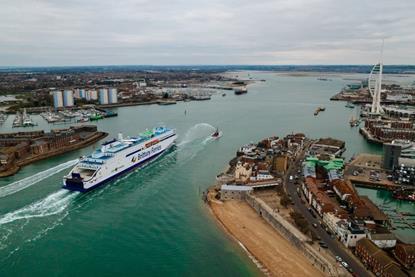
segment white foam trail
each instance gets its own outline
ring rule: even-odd
[[[44,217],[57,214],[63,212],[71,202],[79,193],[62,189],[57,191],[38,201],[23,207],[23,208],[16,210],[0,216],[0,225],[1,225],[13,222],[17,220],[33,218],[40,217]]]
[[[190,128],[186,133],[183,140],[176,146],[181,146],[190,142],[196,139],[199,139],[211,134],[215,129],[216,128],[207,123],[198,123]]]
[[[13,194],[29,187],[57,173],[62,171],[71,166],[75,165],[78,161],[78,159],[68,161],[31,176],[12,183],[6,186],[0,187],[0,198]]]

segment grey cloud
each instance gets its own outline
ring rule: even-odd
[[[385,38],[385,64],[414,64],[415,18],[412,14],[415,9],[415,1],[409,0],[394,1],[384,0],[349,1],[333,0],[267,0],[259,1],[213,0],[209,1],[193,0],[125,0],[121,1],[103,0],[2,0],[0,4],[0,65],[55,65],[110,64],[317,64],[369,64],[377,62],[381,38]]]

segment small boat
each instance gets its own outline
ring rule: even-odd
[[[347,102],[347,105],[346,103],[345,107],[350,108],[355,108],[355,107],[351,102]]]
[[[222,97],[225,97],[226,95],[226,93],[224,93],[223,92]]]
[[[315,110],[314,115],[315,116],[317,116],[321,111],[325,111],[325,107],[319,107]]]
[[[235,88],[234,91],[235,95],[237,95],[246,94],[248,91],[246,87],[243,87],[239,88]]]
[[[218,130],[218,127],[213,134],[210,136],[215,139],[219,139],[222,135],[222,132]]]
[[[352,127],[356,127],[360,125],[360,120],[352,116],[349,122],[351,128]]]

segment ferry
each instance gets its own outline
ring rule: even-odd
[[[63,179],[63,187],[70,190],[85,192],[95,188],[119,176],[124,173],[133,169],[138,168],[160,155],[175,144],[177,137],[175,130],[164,127],[157,127],[152,130],[147,130],[134,137],[123,138],[122,134],[118,134],[118,139],[113,139],[102,144],[101,148],[86,157],[82,157],[72,170]]]

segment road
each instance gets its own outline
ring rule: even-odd
[[[325,242],[329,249],[335,256],[339,256],[350,266],[354,273],[358,276],[374,276],[369,272],[368,272],[362,264],[353,256],[346,251],[341,243],[334,238],[331,238],[329,234],[320,226],[319,221],[321,219],[315,211],[317,218],[314,218],[309,211],[307,205],[303,204],[300,197],[297,193],[297,187],[300,187],[300,185],[296,185],[294,180],[289,180],[288,176],[292,176],[299,175],[297,170],[301,169],[301,162],[304,157],[304,151],[298,155],[296,161],[290,167],[285,178],[285,187],[294,204],[294,209],[298,212],[302,214],[311,227],[321,239],[322,242]],[[312,227],[314,224],[318,224],[316,228]]]

